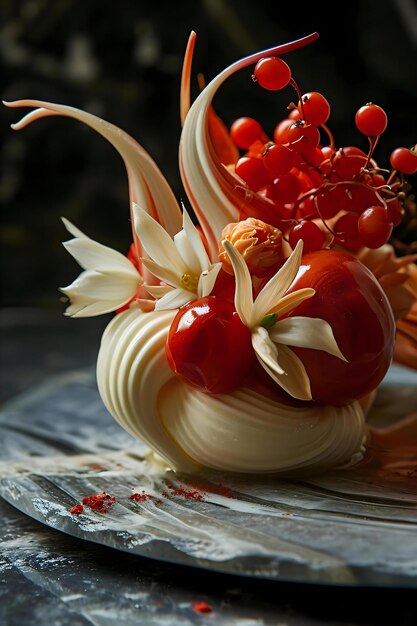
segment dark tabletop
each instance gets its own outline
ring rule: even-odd
[[[133,625],[227,624],[243,626],[311,626],[319,624],[361,626],[370,625],[411,626],[417,623],[416,593],[411,590],[333,587],[255,580],[212,573],[125,554],[62,534],[27,517],[4,502],[0,500],[0,540],[1,544],[0,569],[0,624],[25,626],[40,625],[74,626],[91,624],[105,626],[114,624]],[[3,405],[25,390],[38,386],[55,374],[93,365],[105,320],[74,321],[63,318],[59,313],[23,309],[5,309],[1,314],[1,398]],[[194,603],[206,603],[201,606],[211,612],[200,612]]]

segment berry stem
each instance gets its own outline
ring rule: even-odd
[[[304,120],[304,107],[302,99],[302,95],[299,87],[295,80],[292,77],[289,82],[294,88],[297,94],[299,102],[301,107],[302,117]]]
[[[373,153],[379,141],[380,137],[380,135],[375,136],[377,137],[369,137],[369,143],[370,145],[368,153],[366,162],[362,169],[366,170],[368,166],[371,159]]]
[[[330,130],[328,126],[326,124],[322,124],[321,126],[329,138],[330,144],[329,144],[332,149],[335,149],[335,142],[333,134]]]

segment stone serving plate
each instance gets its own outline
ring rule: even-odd
[[[227,475],[218,473],[203,477],[178,474],[150,462],[146,447],[134,440],[117,425],[103,407],[96,388],[93,372],[89,370],[60,376],[9,403],[0,414],[0,495],[22,512],[58,531],[135,555],[226,573],[274,580],[357,586],[417,587],[417,464],[399,460],[383,473],[369,466],[352,471],[339,471],[306,480],[288,480]],[[405,369],[392,368],[381,387],[370,418],[373,423],[390,423],[417,410],[417,375]],[[78,515],[68,512],[86,496],[105,491],[117,499],[106,514],[84,506],[84,512]],[[128,499],[132,493],[143,494],[138,502]]]

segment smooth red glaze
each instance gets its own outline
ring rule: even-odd
[[[191,302],[180,308],[171,326],[166,347],[166,353],[169,365],[176,375],[189,384],[207,393],[225,393],[231,391],[240,385],[252,364],[254,359],[250,330],[242,323],[232,304],[213,296],[209,296]]]
[[[313,399],[316,403],[331,405],[343,405],[364,396],[377,387],[387,371],[392,359],[395,335],[395,322],[390,305],[381,287],[371,272],[354,257],[334,250],[308,253],[304,256],[297,277],[288,292],[308,287],[314,288],[316,292],[313,297],[305,301],[291,312],[291,316],[317,317],[326,320],[331,326],[338,345],[347,362],[321,351],[303,348],[293,348],[302,361],[310,379]]]

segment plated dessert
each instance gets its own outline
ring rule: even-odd
[[[64,115],[85,123],[110,141],[122,156],[128,172],[133,241],[127,256],[93,240],[65,219],[64,223],[73,238],[63,244],[84,270],[72,284],[62,290],[71,301],[65,313],[76,318],[116,312],[104,334],[97,362],[97,382],[102,399],[111,414],[130,434],[146,442],[152,451],[172,468],[190,471],[209,469],[251,473],[313,472],[354,466],[364,458],[370,435],[365,416],[393,358],[417,369],[417,248],[404,242],[400,257],[390,242],[394,228],[414,223],[415,205],[405,178],[417,171],[416,148],[399,147],[390,155],[390,170],[379,166],[373,153],[387,126],[387,113],[375,103],[365,103],[353,116],[358,132],[358,146],[338,146],[328,124],[332,112],[328,100],[318,92],[302,93],[289,67],[290,52],[315,41],[317,34],[249,56],[231,65],[211,81],[190,105],[191,66],[196,35],[192,32],[186,49],[181,88],[181,115],[183,126],[179,155],[181,177],[196,220],[191,218],[188,206],[180,207],[160,170],[143,148],[119,128],[85,112],[66,106],[30,100],[7,103],[8,107],[34,107],[14,128],[19,129],[47,115]],[[246,69],[255,89],[288,90],[288,106],[272,131],[253,118],[242,117],[227,128],[211,105],[218,88],[235,72]]]

